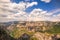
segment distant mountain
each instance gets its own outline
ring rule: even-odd
[[[37,26],[42,25],[42,28],[44,26],[49,27],[53,27],[55,25],[60,25],[60,22],[56,22],[46,21],[34,21],[36,22],[30,21],[31,22],[27,21],[13,21],[9,22],[0,22],[0,27],[1,29],[5,29],[6,30],[8,28],[12,28],[10,29],[17,27],[18,24],[19,26],[22,25],[28,27],[27,24],[30,26],[32,25],[35,26],[36,25]],[[38,24],[40,25],[37,25]]]

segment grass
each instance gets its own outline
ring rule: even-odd
[[[35,37],[31,37],[30,40],[39,40]]]
[[[27,30],[23,28],[15,28],[10,34],[11,37],[15,38],[19,38],[21,35],[25,33],[31,36],[35,33],[34,32],[30,32]]]
[[[45,31],[46,32],[52,34],[60,34],[60,25],[55,25],[54,27],[50,29]]]
[[[24,34],[25,33],[29,35],[29,36],[33,36],[36,32],[31,32],[33,31],[29,32],[26,28],[17,28],[13,29],[13,30],[10,34],[10,36],[14,38],[18,38]],[[38,32],[44,33],[47,32],[45,33],[52,34],[60,34],[60,25],[54,25],[53,28],[43,31],[42,30]],[[34,40],[35,40],[35,38],[31,39]]]

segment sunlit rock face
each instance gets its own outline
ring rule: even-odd
[[[52,40],[55,39],[54,34],[53,35],[50,35],[50,34],[44,32],[44,33],[39,32],[42,30],[42,31],[44,31],[52,27],[51,26],[53,26],[53,25],[60,25],[60,23],[59,22],[26,22],[26,21],[25,22],[12,22],[13,23],[9,22],[9,23],[2,23],[2,24],[0,23],[1,24],[0,26],[2,27],[2,29],[4,29],[4,30],[8,31],[8,34],[10,35],[9,33],[13,31],[15,32],[14,30],[16,30],[16,28],[19,28],[17,29],[16,33],[22,32],[20,31],[20,29],[24,30],[25,33],[25,29],[30,32],[37,32],[37,33],[33,34],[33,36],[34,36],[40,40]],[[58,40],[58,38],[60,38],[60,35],[58,34],[56,39]],[[20,34],[19,34],[19,38],[18,38],[20,40]],[[21,35],[23,36],[24,34]],[[23,28],[25,28],[23,29]],[[53,25],[52,25],[53,24]],[[5,29],[4,29],[5,28]],[[18,32],[17,32],[18,31]],[[17,34],[16,34],[17,35]],[[25,36],[26,37],[26,36]],[[32,36],[31,36],[32,37]],[[53,37],[52,36],[53,36]],[[14,37],[13,38],[14,38]],[[54,37],[54,38],[53,37]]]
[[[47,36],[46,34],[41,33],[37,33],[33,35],[40,40],[52,40],[51,36]]]

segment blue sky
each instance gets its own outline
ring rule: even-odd
[[[48,3],[46,3],[40,0],[26,0],[28,1],[24,0],[12,0],[12,2],[18,3],[22,1],[27,2],[35,2],[33,1],[38,2],[38,5],[33,6],[29,8],[28,7],[26,11],[29,12],[30,12],[35,8],[39,8],[45,10],[50,11],[54,9],[59,9],[60,7],[60,0],[52,0]]]

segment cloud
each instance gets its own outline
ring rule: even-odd
[[[51,14],[49,20],[51,21],[55,21],[53,22],[58,21],[60,21],[60,9],[56,9],[54,10],[53,10],[49,13]]]
[[[60,7],[59,9],[55,9],[49,12],[53,13],[57,13],[60,12]]]
[[[60,21],[60,14],[55,15],[55,13],[56,13],[60,12],[60,9],[57,9],[50,12],[48,12],[39,8],[36,8],[31,11],[29,15],[26,11],[25,13],[26,8],[28,8],[38,4],[37,2],[30,2],[32,3],[26,2],[28,3],[21,1],[23,2],[18,3],[20,4],[12,3],[10,1],[4,0],[0,0],[0,22],[4,22],[13,21],[48,21],[46,20],[51,21]]]
[[[37,2],[31,2],[33,3],[26,2],[28,3],[21,1],[23,2],[18,3],[20,4],[12,3],[11,4],[10,0],[0,0],[0,12],[1,10],[0,15],[0,22],[1,22],[14,21],[26,21],[28,16],[28,14],[23,10],[26,10],[26,8],[31,7],[35,5],[36,5]]]
[[[37,8],[39,9],[35,9],[30,13],[29,17],[29,21],[46,21],[47,20],[46,17],[46,13],[48,12],[41,9]]]
[[[10,0],[0,0],[0,2],[10,2]]]
[[[37,2],[33,2],[31,3],[27,3],[27,8],[30,7],[31,7],[38,4]]]
[[[60,21],[60,14],[56,14],[58,15],[54,14],[60,12],[59,9],[54,10],[54,12],[48,12],[38,8],[39,9],[35,9],[30,13],[29,17],[29,21],[55,21],[53,22],[58,21]]]
[[[52,1],[50,0],[40,0],[42,1],[46,3],[48,3]]]

